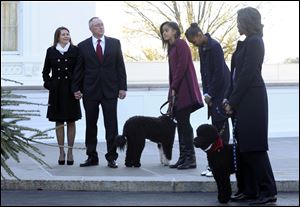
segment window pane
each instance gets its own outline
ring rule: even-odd
[[[18,1],[1,1],[1,51],[17,51],[18,49]]]

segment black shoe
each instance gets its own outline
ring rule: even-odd
[[[177,169],[181,170],[182,169],[193,169],[197,167],[195,159],[193,159],[189,157],[187,157],[183,163],[177,166]]]
[[[58,160],[58,164],[60,165],[64,165],[65,164],[65,160]]]
[[[74,163],[73,154],[69,153],[69,152],[68,150],[67,161],[67,165],[73,165]]]
[[[85,162],[80,164],[80,167],[94,166],[99,164],[99,163],[98,159],[93,158],[95,159],[89,158],[85,161]]]
[[[235,194],[235,195],[231,197],[231,201],[234,202],[246,202],[253,201],[258,198],[255,196],[249,196],[242,193],[238,193],[240,194]]]
[[[177,166],[177,169],[191,169],[196,168],[196,159],[194,150],[193,148],[191,149],[186,151],[186,156],[183,163]]]
[[[126,168],[127,167],[131,167],[138,168],[142,165],[139,163],[125,163]]]
[[[169,165],[169,168],[176,168],[180,165],[184,163],[185,159],[184,157],[180,158],[179,158],[177,162],[175,164]]]
[[[74,164],[74,160],[71,161],[67,160],[67,165],[73,165]]]
[[[108,162],[107,166],[111,168],[117,168],[118,167],[117,163],[113,160],[112,161],[108,161]]]
[[[242,195],[243,197],[243,193],[239,191],[237,192],[232,196],[231,195],[231,199],[237,199],[241,197]]]
[[[249,205],[257,205],[261,204],[274,203],[277,201],[277,197],[275,196],[269,196],[267,197],[261,197],[256,200],[253,200],[255,201],[249,203]]]
[[[65,153],[61,154],[60,154],[58,161],[59,166],[60,165],[64,165],[65,163]],[[61,159],[62,158],[64,159]]]
[[[177,169],[180,169],[178,170],[183,169],[193,169],[197,167],[196,164],[182,164],[178,166]]]

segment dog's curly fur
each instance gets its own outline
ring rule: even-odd
[[[168,116],[153,117],[139,116],[135,116],[128,119],[124,125],[123,130],[123,135],[118,135],[115,140],[115,145],[121,150],[125,148],[127,142],[127,148],[125,162],[126,167],[141,167],[140,161],[141,155],[145,145],[145,140],[148,139],[153,142],[158,143],[158,148],[164,153],[160,153],[161,156],[165,155],[166,158],[161,157],[161,163],[167,166],[172,157],[172,150],[174,141],[176,125]]]
[[[218,199],[220,203],[227,203],[230,199],[232,192],[230,180],[230,174],[234,174],[233,153],[233,145],[229,144],[223,143],[223,148],[213,152],[209,151],[206,152],[209,166],[211,168],[213,176],[216,182],[218,190]],[[208,147],[216,141],[219,136],[217,129],[212,125],[206,124],[202,124],[197,129],[197,136],[194,140],[194,146],[203,150],[207,149]],[[237,177],[237,183],[238,181],[238,175]]]

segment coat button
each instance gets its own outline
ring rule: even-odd
[[[58,79],[61,79],[59,76]]]
[[[67,66],[65,69],[66,70],[68,70]]]
[[[65,79],[68,79],[68,76],[65,76]]]
[[[57,62],[60,62],[60,59],[57,59]]]

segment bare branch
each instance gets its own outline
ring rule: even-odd
[[[199,0],[198,9],[197,22],[198,26],[200,22],[200,18],[201,8],[202,2],[200,1]]]
[[[125,12],[135,18],[130,26],[132,28],[127,28],[125,32],[130,37],[129,41],[131,41],[135,44],[140,43],[136,46],[144,53],[138,59],[158,60],[161,56],[160,51],[150,48],[147,39],[148,38],[155,41],[161,40],[159,28],[160,25],[163,20],[170,21],[177,21],[179,28],[183,33],[185,25],[189,25],[193,22],[197,22],[200,28],[205,32],[209,32],[214,38],[219,40],[224,50],[224,56],[228,57],[232,52],[237,37],[235,29],[236,25],[236,12],[237,8],[241,7],[242,3],[232,5],[226,2],[218,3],[210,1],[201,1],[197,2],[189,1],[161,1],[157,3],[150,1],[144,2],[125,2],[127,6],[127,11]],[[199,60],[197,48],[191,47],[193,58],[195,60]],[[145,41],[141,42],[142,41],[132,41],[135,37],[138,38],[143,37]]]
[[[164,13],[161,9],[150,1],[147,1],[147,3],[155,8],[159,13],[160,14],[165,17],[168,21],[171,21],[171,18]]]
[[[204,18],[206,7],[206,2],[205,0],[203,4],[201,16],[199,20],[199,23],[202,23],[202,29],[204,25]]]
[[[215,17],[212,21],[211,24],[208,25],[207,31],[211,31],[210,30],[211,25],[213,25],[219,17],[225,3],[226,2],[223,2],[218,11],[216,16]]]

